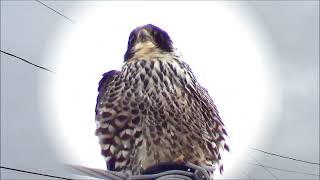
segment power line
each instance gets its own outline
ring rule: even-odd
[[[254,178],[247,173],[240,169],[239,171],[244,175],[250,179],[256,180]]]
[[[37,2],[41,4],[54,12],[59,15],[63,17],[73,23],[75,22],[68,17],[56,10],[47,5],[39,0],[34,0]]]
[[[305,175],[316,176],[320,176],[319,174],[316,174],[304,172],[292,170],[285,169],[273,167],[264,165],[261,165],[254,163],[247,162],[249,163],[246,163],[251,165],[258,166],[262,166],[269,169],[272,169],[280,171],[288,172],[292,173]]]
[[[257,151],[270,155],[279,157],[292,160],[305,163],[310,164],[316,165],[320,165],[320,163],[312,162],[298,159],[290,157],[277,154],[264,151],[256,148],[250,147],[251,149]]]
[[[14,171],[19,172],[20,172],[24,173],[37,175],[39,176],[50,177],[59,179],[70,180],[74,180],[72,179],[63,177],[50,175],[36,172],[28,171],[23,170],[19,169],[12,168],[0,166],[2,170],[3,169]]]
[[[248,153],[249,156],[256,161],[259,165],[260,166],[267,172],[276,179],[279,180],[275,175],[261,164],[258,160]]]
[[[309,175],[314,176],[320,176],[320,175],[316,174],[309,173],[296,171],[278,168],[262,165],[258,160],[251,156],[258,164],[252,163],[247,163],[249,164],[262,167],[266,170],[274,177],[277,179],[278,179],[276,176],[266,169],[265,168],[288,172],[299,174]],[[62,179],[71,180],[73,179],[61,177],[45,174],[28,171],[17,169],[12,168],[4,167],[1,166],[2,169],[5,169],[20,172],[32,174],[42,176],[57,178]],[[283,158],[301,162],[310,164],[319,165],[320,165],[319,163],[312,162],[301,160],[294,158],[289,157],[276,154],[267,152],[259,149],[253,148],[251,148],[251,149],[267,154]],[[0,50],[3,53],[8,55],[19,59],[25,62],[34,66],[50,72],[52,73],[56,73],[55,72],[51,70],[46,68],[32,63],[22,58],[10,53]],[[44,3],[39,0],[34,0],[37,2],[41,4],[54,12],[68,20],[73,23],[75,23],[71,19],[54,9]],[[243,174],[249,178],[254,179],[246,173],[244,171],[240,170]]]
[[[0,50],[0,52],[10,56],[14,57],[23,61],[38,68],[45,70],[52,73],[56,73],[55,72],[49,69],[35,64],[30,62],[30,61],[27,60],[17,56],[8,52],[6,52],[2,50]]]

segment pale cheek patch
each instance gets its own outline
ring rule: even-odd
[[[135,59],[146,58],[150,57],[155,54],[158,54],[159,50],[157,48],[152,42],[148,41],[149,42],[144,42],[142,43],[140,42],[136,44],[133,48],[134,52],[134,55],[132,59]]]
[[[134,49],[136,50],[142,48],[148,48],[149,46],[149,48],[154,46],[152,42],[151,41],[148,41],[144,42],[138,42],[134,45]]]
[[[146,41],[148,42],[139,42],[134,45],[133,50],[136,52],[138,52],[145,49],[156,48],[156,46],[150,41]]]

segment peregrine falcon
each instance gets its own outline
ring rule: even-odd
[[[101,148],[101,153],[105,158],[108,170],[125,172],[132,175],[143,174],[148,168],[165,163],[179,164],[189,162],[201,166],[214,166],[218,164],[221,172],[223,168],[221,162],[221,150],[230,150],[225,141],[227,134],[217,109],[207,90],[200,85],[188,65],[181,60],[181,56],[173,46],[173,42],[165,31],[151,24],[135,28],[129,36],[127,49],[124,56],[124,61],[120,71],[113,70],[105,73],[99,83],[96,110],[96,132]]]

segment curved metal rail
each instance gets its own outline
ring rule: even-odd
[[[188,171],[180,170],[170,170],[155,174],[151,174],[137,175],[131,176],[123,172],[119,172],[99,169],[94,168],[90,168],[82,166],[74,165],[68,165],[66,166],[72,169],[74,174],[78,175],[82,175],[96,178],[100,179],[113,180],[211,180],[214,172],[215,168],[210,166],[205,167],[201,167],[197,165],[189,163],[186,163],[185,166],[189,168]]]

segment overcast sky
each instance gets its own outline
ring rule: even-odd
[[[289,156],[308,161],[319,162],[319,1],[252,1],[248,2],[244,1],[240,3],[242,8],[248,8],[268,34],[268,39],[272,44],[276,59],[272,60],[279,72],[278,78],[281,95],[280,112],[274,116],[278,122],[274,133],[270,135],[273,139],[269,146],[258,146],[266,151]],[[43,118],[42,105],[48,100],[43,96],[39,96],[40,79],[45,79],[49,82],[54,82],[54,75],[36,68],[5,54],[1,53],[1,166],[9,167],[51,174],[56,176],[73,177],[56,161],[57,155],[42,125]],[[1,1],[1,50],[12,53],[44,67],[55,69],[54,62],[50,62],[43,59],[45,47],[49,46],[46,42],[57,30],[57,26],[68,28],[71,22],[35,1]],[[258,152],[247,150],[263,164],[270,166],[316,174],[320,174],[318,165],[311,165],[265,155]],[[79,20],[77,14],[72,12],[72,8],[89,6],[90,2],[53,1],[45,3],[73,20]],[[252,177],[256,179],[274,179],[263,168],[244,164],[243,169]],[[270,171],[280,179],[319,179],[319,176],[302,175],[269,169]],[[1,169],[1,179],[44,179],[40,176],[29,175]],[[239,174],[239,178],[245,179],[245,175]]]

